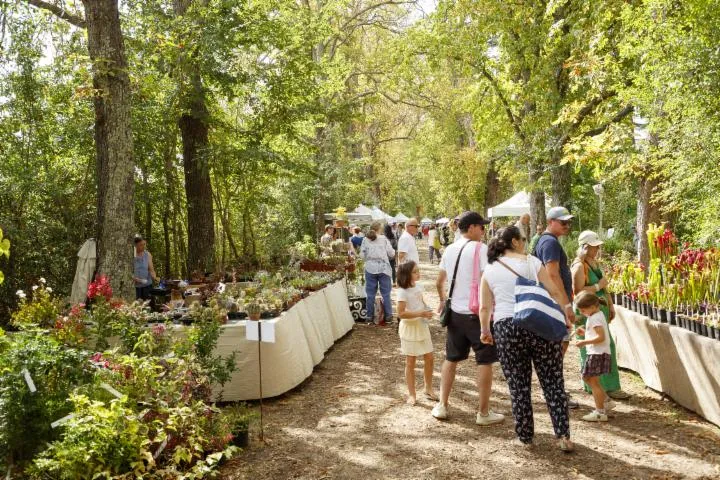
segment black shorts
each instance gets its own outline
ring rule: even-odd
[[[498,362],[497,350],[495,345],[489,345],[481,343],[480,338],[481,329],[478,315],[469,315],[452,312],[451,318],[447,328],[446,349],[446,360],[456,362],[464,360],[469,358],[470,349],[474,349],[476,363],[479,365],[487,365]],[[491,321],[491,331],[493,330]]]

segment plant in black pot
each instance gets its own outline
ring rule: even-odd
[[[249,447],[249,428],[252,421],[258,417],[258,413],[245,403],[237,403],[224,409],[225,414],[227,415],[233,437],[232,443],[236,446],[243,448]]]

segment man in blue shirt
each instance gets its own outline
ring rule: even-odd
[[[558,238],[568,234],[574,217],[565,207],[558,206],[550,209],[547,213],[547,228],[537,242],[533,254],[542,261],[551,279],[561,292],[562,302],[561,306],[570,322],[574,324],[576,320],[572,304],[573,293],[572,286],[572,276],[566,255]],[[570,339],[570,331],[563,341],[563,354],[567,351]],[[568,395],[568,404],[570,408],[578,408],[579,404]]]

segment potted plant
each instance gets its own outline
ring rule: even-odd
[[[239,403],[226,408],[224,411],[227,416],[233,437],[232,444],[241,448],[247,448],[249,445],[249,426],[253,419],[257,418],[257,413],[244,403]]]
[[[253,300],[244,307],[246,311],[249,319],[255,321],[259,320],[263,310],[262,306],[257,300]]]
[[[339,207],[334,210],[335,217],[334,226],[340,228],[344,227],[347,217],[346,209],[343,207]]]

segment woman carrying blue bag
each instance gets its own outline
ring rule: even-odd
[[[564,386],[562,342],[545,339],[547,335],[539,328],[540,334],[513,320],[516,310],[516,294],[521,299],[520,313],[525,314],[534,309],[538,324],[555,322],[564,320],[566,329],[571,327],[561,310],[549,299],[545,291],[538,293],[538,286],[522,280],[536,280],[548,287],[550,295],[558,304],[561,296],[539,259],[524,253],[527,240],[515,225],[500,229],[488,245],[488,263],[481,281],[481,306],[480,310],[481,330],[481,342],[489,344],[496,343],[499,359],[509,387],[516,432],[521,445],[533,445],[534,427],[531,393],[532,366],[534,366],[545,396],[559,448],[566,453],[574,449],[570,436],[568,404]],[[491,313],[493,316],[495,339],[490,330]]]

